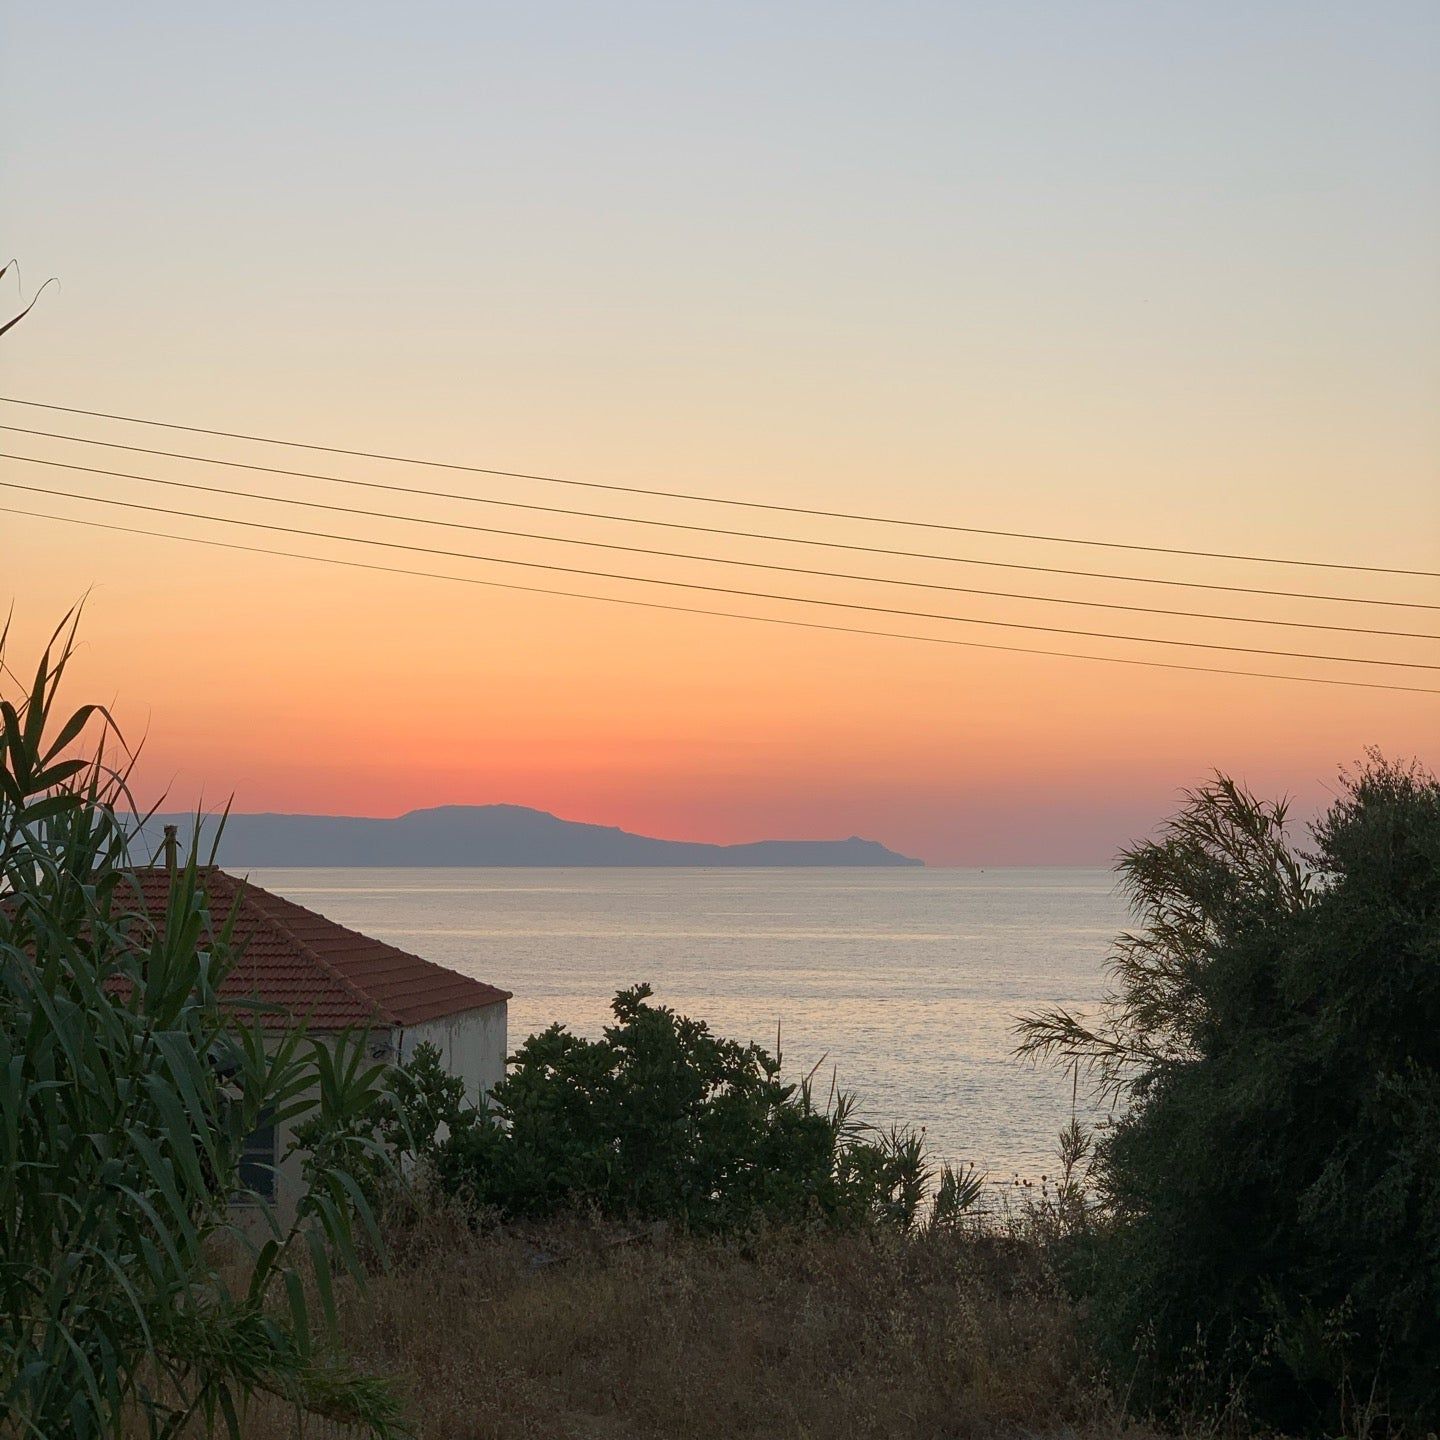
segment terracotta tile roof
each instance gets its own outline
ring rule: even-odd
[[[214,923],[221,926],[240,897],[233,933],[240,958],[221,986],[222,997],[260,999],[280,1007],[317,1030],[335,1030],[357,1025],[402,1027],[504,1002],[511,994],[345,927],[317,913],[214,868],[205,869],[202,882]],[[153,921],[164,924],[169,888],[168,872],[160,867],[132,871],[142,906]],[[127,886],[116,896],[123,904]]]

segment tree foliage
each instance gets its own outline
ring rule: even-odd
[[[1120,940],[1114,966],[1118,985],[1097,1024],[1059,1011],[1022,1021],[1022,1050],[1094,1066],[1101,1084],[1130,1103],[1098,1146],[1094,1175],[1111,1220],[1096,1238],[1085,1273],[1095,1315],[1117,1372],[1138,1377],[1135,1394],[1161,1405],[1181,1399],[1239,1403],[1278,1426],[1324,1429],[1383,1414],[1430,1429],[1440,1423],[1440,785],[1430,773],[1372,757],[1314,829],[1314,852],[1300,853],[1287,840],[1283,806],[1263,804],[1227,779],[1196,792],[1158,839],[1125,853],[1121,870],[1144,927]]]
[[[124,751],[109,715],[92,705],[62,716],[56,702],[73,643],[73,627],[58,632],[28,687],[0,701],[0,1409],[15,1434],[83,1439],[137,1432],[171,1437],[196,1420],[209,1430],[222,1421],[238,1437],[246,1396],[265,1390],[308,1410],[387,1434],[395,1431],[396,1403],[386,1385],[355,1373],[330,1350],[321,1321],[331,1315],[330,1254],[354,1261],[351,1227],[356,1195],[341,1154],[315,1169],[288,1228],[260,1195],[242,1193],[238,1166],[245,1139],[266,1116],[280,1122],[320,1109],[333,1124],[373,1103],[379,1076],[353,1042],[330,1049],[296,1031],[266,1031],[263,1013],[220,1003],[219,986],[236,957],[228,916],[211,914],[194,854],[172,871],[164,921],[156,924],[141,901],[128,848],[126,779],[104,750]],[[218,1264],[226,1244],[243,1246],[251,1258],[242,1285],[227,1285]],[[313,1271],[324,1314],[311,1315],[301,1262]],[[97,753],[77,758],[74,747],[99,730]],[[246,1200],[247,1224],[234,1223],[236,1198]]]
[[[556,1024],[524,1041],[484,1112],[453,1105],[444,1114],[444,1138],[426,1149],[440,1186],[506,1216],[536,1217],[585,1208],[628,1220],[668,1220],[696,1232],[732,1231],[762,1223],[848,1225],[876,1220],[908,1227],[915,1221],[935,1173],[916,1131],[878,1132],[856,1120],[852,1098],[839,1093],[818,1104],[809,1080],[782,1082],[779,1060],[761,1047],[716,1036],[705,1023],[649,1002],[650,987],[643,985],[619,993],[612,1004],[615,1020],[596,1041],[584,1039]],[[979,1189],[974,1175],[945,1170],[939,1176],[946,1220],[973,1204]],[[414,1091],[425,1103],[413,1110],[407,1128],[437,1134],[434,1078]]]

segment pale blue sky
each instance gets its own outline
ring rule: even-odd
[[[989,469],[1025,504],[1038,500],[1108,530],[1171,481],[1177,522],[1210,525],[1182,490],[1203,483],[1250,499],[1256,524],[1323,551],[1348,538],[1414,555],[1420,540],[1343,510],[1362,464],[1368,493],[1423,507],[1435,472],[1440,352],[1440,7],[1432,3],[1067,3],[1059,4],[7,5],[4,35],[4,238],[32,281],[56,272],[66,291],[15,358],[31,389],[154,400],[157,389],[214,413],[325,419],[392,440],[451,440],[458,406],[475,407],[486,431],[465,443],[506,460],[665,469],[686,449],[714,450],[727,483],[865,492],[878,462],[903,466],[907,497],[942,502],[953,479]],[[1297,516],[1292,486],[1315,484],[1321,512]]]

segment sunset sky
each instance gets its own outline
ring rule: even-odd
[[[60,280],[0,346],[0,394],[125,415],[593,482],[1050,535],[1440,572],[1440,5],[1412,2],[997,4],[7,4],[0,26],[0,258],[19,257],[25,300],[48,275]],[[1267,657],[878,615],[296,538],[7,489],[0,505],[138,527],[130,536],[0,512],[0,604],[14,603],[13,664],[88,590],[75,699],[104,698],[145,746],[138,776],[146,799],[377,816],[440,803],[510,801],[677,839],[869,836],[936,864],[1104,863],[1216,766],[1313,811],[1366,746],[1437,760],[1440,696],[1249,679],[790,628],[356,570],[164,540],[162,531],[553,589],[1022,647],[1440,689],[1440,671]],[[790,516],[252,445],[3,404],[0,423],[469,495],[980,559],[1411,602],[1416,608],[1289,600],[858,554],[349,489],[0,431],[0,452],[473,524],[958,586],[1440,635],[1440,580],[1200,559]],[[5,460],[4,482],[556,565],[1007,622],[1440,665],[1436,641],[1166,617],[791,574],[334,515]],[[0,319],[21,303],[13,272],[0,281]]]

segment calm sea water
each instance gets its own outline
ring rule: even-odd
[[[938,1156],[976,1162],[996,1177],[1037,1177],[1053,1167],[1056,1133],[1072,1113],[1070,1078],[1011,1060],[1013,1015],[1052,1002],[1084,1009],[1103,989],[1103,962],[1125,915],[1107,870],[1019,870],[269,869],[252,871],[254,881],[347,925],[514,992],[509,1009],[510,1046],[555,1020],[593,1036],[608,1018],[607,1002],[619,988],[644,980],[660,999],[731,1037],[775,1046],[778,1025],[786,1072],[793,1077],[820,1063],[822,1076],[858,1093],[867,1119],[922,1124]]]

